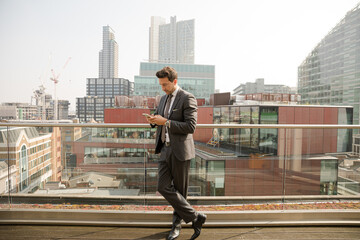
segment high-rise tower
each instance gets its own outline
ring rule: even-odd
[[[132,95],[134,84],[127,79],[122,78],[118,78],[118,46],[115,40],[115,35],[113,30],[108,26],[103,26],[103,47],[99,54],[99,78],[88,78],[86,88],[87,96],[76,98],[76,114],[80,121],[81,122],[88,122],[94,120],[100,122],[104,122],[104,109],[114,107],[115,97],[120,95],[127,96]]]
[[[354,124],[359,124],[360,120],[360,36],[360,3],[357,6],[347,13],[345,17],[332,29],[310,53],[298,68],[298,93],[301,94],[302,103],[326,105],[349,105],[354,107],[353,118],[354,116]],[[346,119],[346,113],[342,116]]]
[[[176,16],[170,18],[170,23],[166,24],[163,18],[157,17],[152,17],[152,21],[150,29],[149,50],[149,62],[172,63],[177,63],[194,64],[194,29],[195,19],[176,22]]]
[[[164,18],[159,17],[155,16],[152,16],[151,19],[151,25],[149,29],[149,62],[157,62],[159,59],[159,26],[164,24],[166,23]]]
[[[118,76],[118,46],[116,40],[115,42],[115,37],[114,30],[109,26],[103,26],[103,47],[101,51],[99,53],[99,78],[117,78]]]

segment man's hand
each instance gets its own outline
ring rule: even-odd
[[[165,125],[165,122],[168,120],[160,115],[156,115],[154,116],[153,116],[149,118],[147,118],[147,121],[152,124],[161,125]]]

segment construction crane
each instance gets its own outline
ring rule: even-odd
[[[55,98],[54,105],[54,120],[58,120],[58,104],[56,92],[56,86],[59,82],[59,79],[60,75],[62,72],[66,67],[71,59],[71,57],[69,57],[61,70],[58,74],[59,75],[56,75],[54,69],[51,69],[51,70],[53,77],[50,78],[50,80],[54,82],[54,100]]]

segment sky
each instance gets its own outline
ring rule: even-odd
[[[360,0],[223,0],[65,0],[0,0],[0,102],[23,102],[30,103],[33,92],[43,83],[47,93],[54,95],[54,83],[50,80],[52,68],[60,76],[56,89],[57,98],[70,100],[70,110],[75,110],[75,98],[86,96],[86,78],[98,77],[98,58],[102,45],[102,27],[108,25],[115,31],[115,38],[119,47],[119,77],[134,81],[134,76],[139,74],[140,63],[149,58],[149,29],[151,16],[161,16],[169,22],[171,16],[177,16],[177,21],[195,19],[195,64],[204,64],[215,65],[215,88],[223,92],[232,92],[240,83],[253,82],[258,78],[265,78],[265,84],[282,84],[292,87],[297,87],[297,68],[307,56],[326,35],[352,9],[359,4]]]

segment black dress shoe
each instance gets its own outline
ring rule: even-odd
[[[176,215],[178,214],[174,214],[173,217],[172,228],[167,238],[167,240],[173,240],[177,238],[179,236],[181,228],[181,221],[182,219],[178,216]]]
[[[207,217],[206,215],[199,213],[195,221],[193,221],[192,226],[194,230],[194,234],[192,236],[190,240],[194,240],[195,239],[199,236],[201,232],[202,226],[205,222]]]

